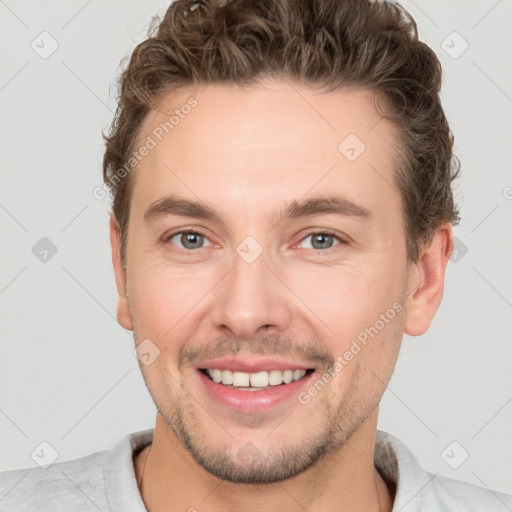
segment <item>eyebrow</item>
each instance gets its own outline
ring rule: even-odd
[[[360,218],[368,221],[373,217],[370,210],[342,196],[324,196],[301,200],[294,200],[287,205],[273,217],[276,224],[286,219],[293,219],[322,214],[334,214]],[[190,217],[208,220],[215,220],[223,223],[222,219],[214,210],[200,202],[189,200],[170,195],[162,198],[150,204],[144,215],[144,220],[149,223],[170,215]]]

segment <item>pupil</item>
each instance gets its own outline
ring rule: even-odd
[[[323,244],[327,244],[327,248],[329,248],[330,246],[329,242],[332,242],[332,235],[318,234],[317,233],[314,237],[313,246],[316,248],[326,248]],[[318,240],[320,241],[320,246],[315,245]]]
[[[192,249],[200,247],[202,235],[201,235],[194,233],[186,233],[182,235],[182,244],[183,244],[185,248]]]

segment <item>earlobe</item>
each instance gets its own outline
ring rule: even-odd
[[[407,335],[416,336],[424,334],[428,329],[440,305],[444,289],[445,270],[453,251],[453,241],[452,226],[449,222],[440,226],[436,231],[429,246],[422,251],[417,262],[411,265],[409,273],[409,292],[407,298],[407,309],[404,330]]]
[[[133,330],[133,329],[127,296],[128,295],[126,287],[126,271],[123,267],[121,262],[120,241],[120,232],[118,224],[113,213],[110,214],[110,238],[112,250],[112,259],[118,296],[117,309],[117,319],[121,326],[128,330]]]

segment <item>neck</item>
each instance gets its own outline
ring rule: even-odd
[[[338,510],[388,512],[392,511],[394,488],[388,487],[374,466],[374,452],[377,414],[377,409],[341,448],[320,460],[307,470],[293,478],[277,483],[261,485],[237,484],[221,480],[204,470],[181,444],[160,414],[157,416],[152,444],[141,452],[135,459],[135,471],[141,494],[147,509],[152,512],[207,509],[211,512],[242,509],[248,512],[262,512],[272,508],[285,512],[298,512],[306,509],[310,512],[328,512]]]

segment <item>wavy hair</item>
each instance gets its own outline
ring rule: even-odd
[[[112,210],[120,228],[122,262],[126,256],[126,238],[130,207],[130,174],[118,179],[134,148],[135,139],[146,116],[164,95],[182,86],[215,83],[250,85],[267,77],[291,79],[305,85],[320,86],[327,92],[347,87],[362,87],[374,92],[379,113],[394,123],[398,130],[397,162],[393,179],[402,199],[408,261],[417,262],[420,246],[429,243],[436,228],[443,222],[459,223],[460,217],[453,197],[452,182],[459,173],[460,163],[453,153],[453,139],[439,97],[442,73],[441,64],[434,52],[418,38],[417,26],[410,14],[397,4],[385,1],[359,0],[174,0],[161,19],[157,16],[153,18],[146,39],[135,48],[127,66],[118,78],[118,106],[108,134],[103,134],[106,146],[103,161],[103,177],[112,197]]]

